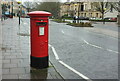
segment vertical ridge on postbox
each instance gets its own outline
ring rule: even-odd
[[[49,65],[48,61],[49,57],[48,59],[48,25],[49,27],[48,22],[49,24],[48,20],[49,21],[48,17],[51,16],[51,13],[43,11],[34,11],[27,14],[30,16],[30,28],[31,32],[30,35],[31,39],[30,37],[31,43],[31,67],[32,67],[40,69],[48,67],[48,63]]]

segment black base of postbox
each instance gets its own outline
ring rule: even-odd
[[[49,65],[48,60],[48,56],[46,57],[35,57],[31,56],[31,65],[30,63],[31,67],[38,69],[40,69],[47,68]]]

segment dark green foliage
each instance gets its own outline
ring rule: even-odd
[[[7,12],[8,5],[4,4],[2,4],[2,14],[5,14],[6,10]]]
[[[87,22],[82,22],[78,23],[70,23],[66,24],[69,25],[77,27],[93,27],[91,23]]]
[[[115,20],[105,20],[101,19],[103,20],[89,20],[92,21],[101,22],[105,21],[106,22],[118,22]]]
[[[53,19],[55,20],[51,20],[56,22],[59,23],[68,23],[70,22],[63,20],[65,19]]]
[[[35,8],[37,9],[35,10],[46,11],[52,13],[52,15],[54,18],[58,18],[59,17],[60,7],[60,3],[58,2],[43,2]]]

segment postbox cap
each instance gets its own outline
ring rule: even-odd
[[[51,13],[43,11],[34,11],[27,14],[30,16],[51,16]]]

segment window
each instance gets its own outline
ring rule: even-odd
[[[91,12],[91,16],[92,18],[92,14]]]
[[[86,17],[86,13],[85,12],[84,17]]]
[[[84,5],[81,5],[81,11],[84,11]]]
[[[82,18],[83,17],[83,13],[81,13]]]
[[[96,17],[98,17],[98,13],[96,13]]]
[[[110,12],[113,12],[113,6],[111,4]]]

